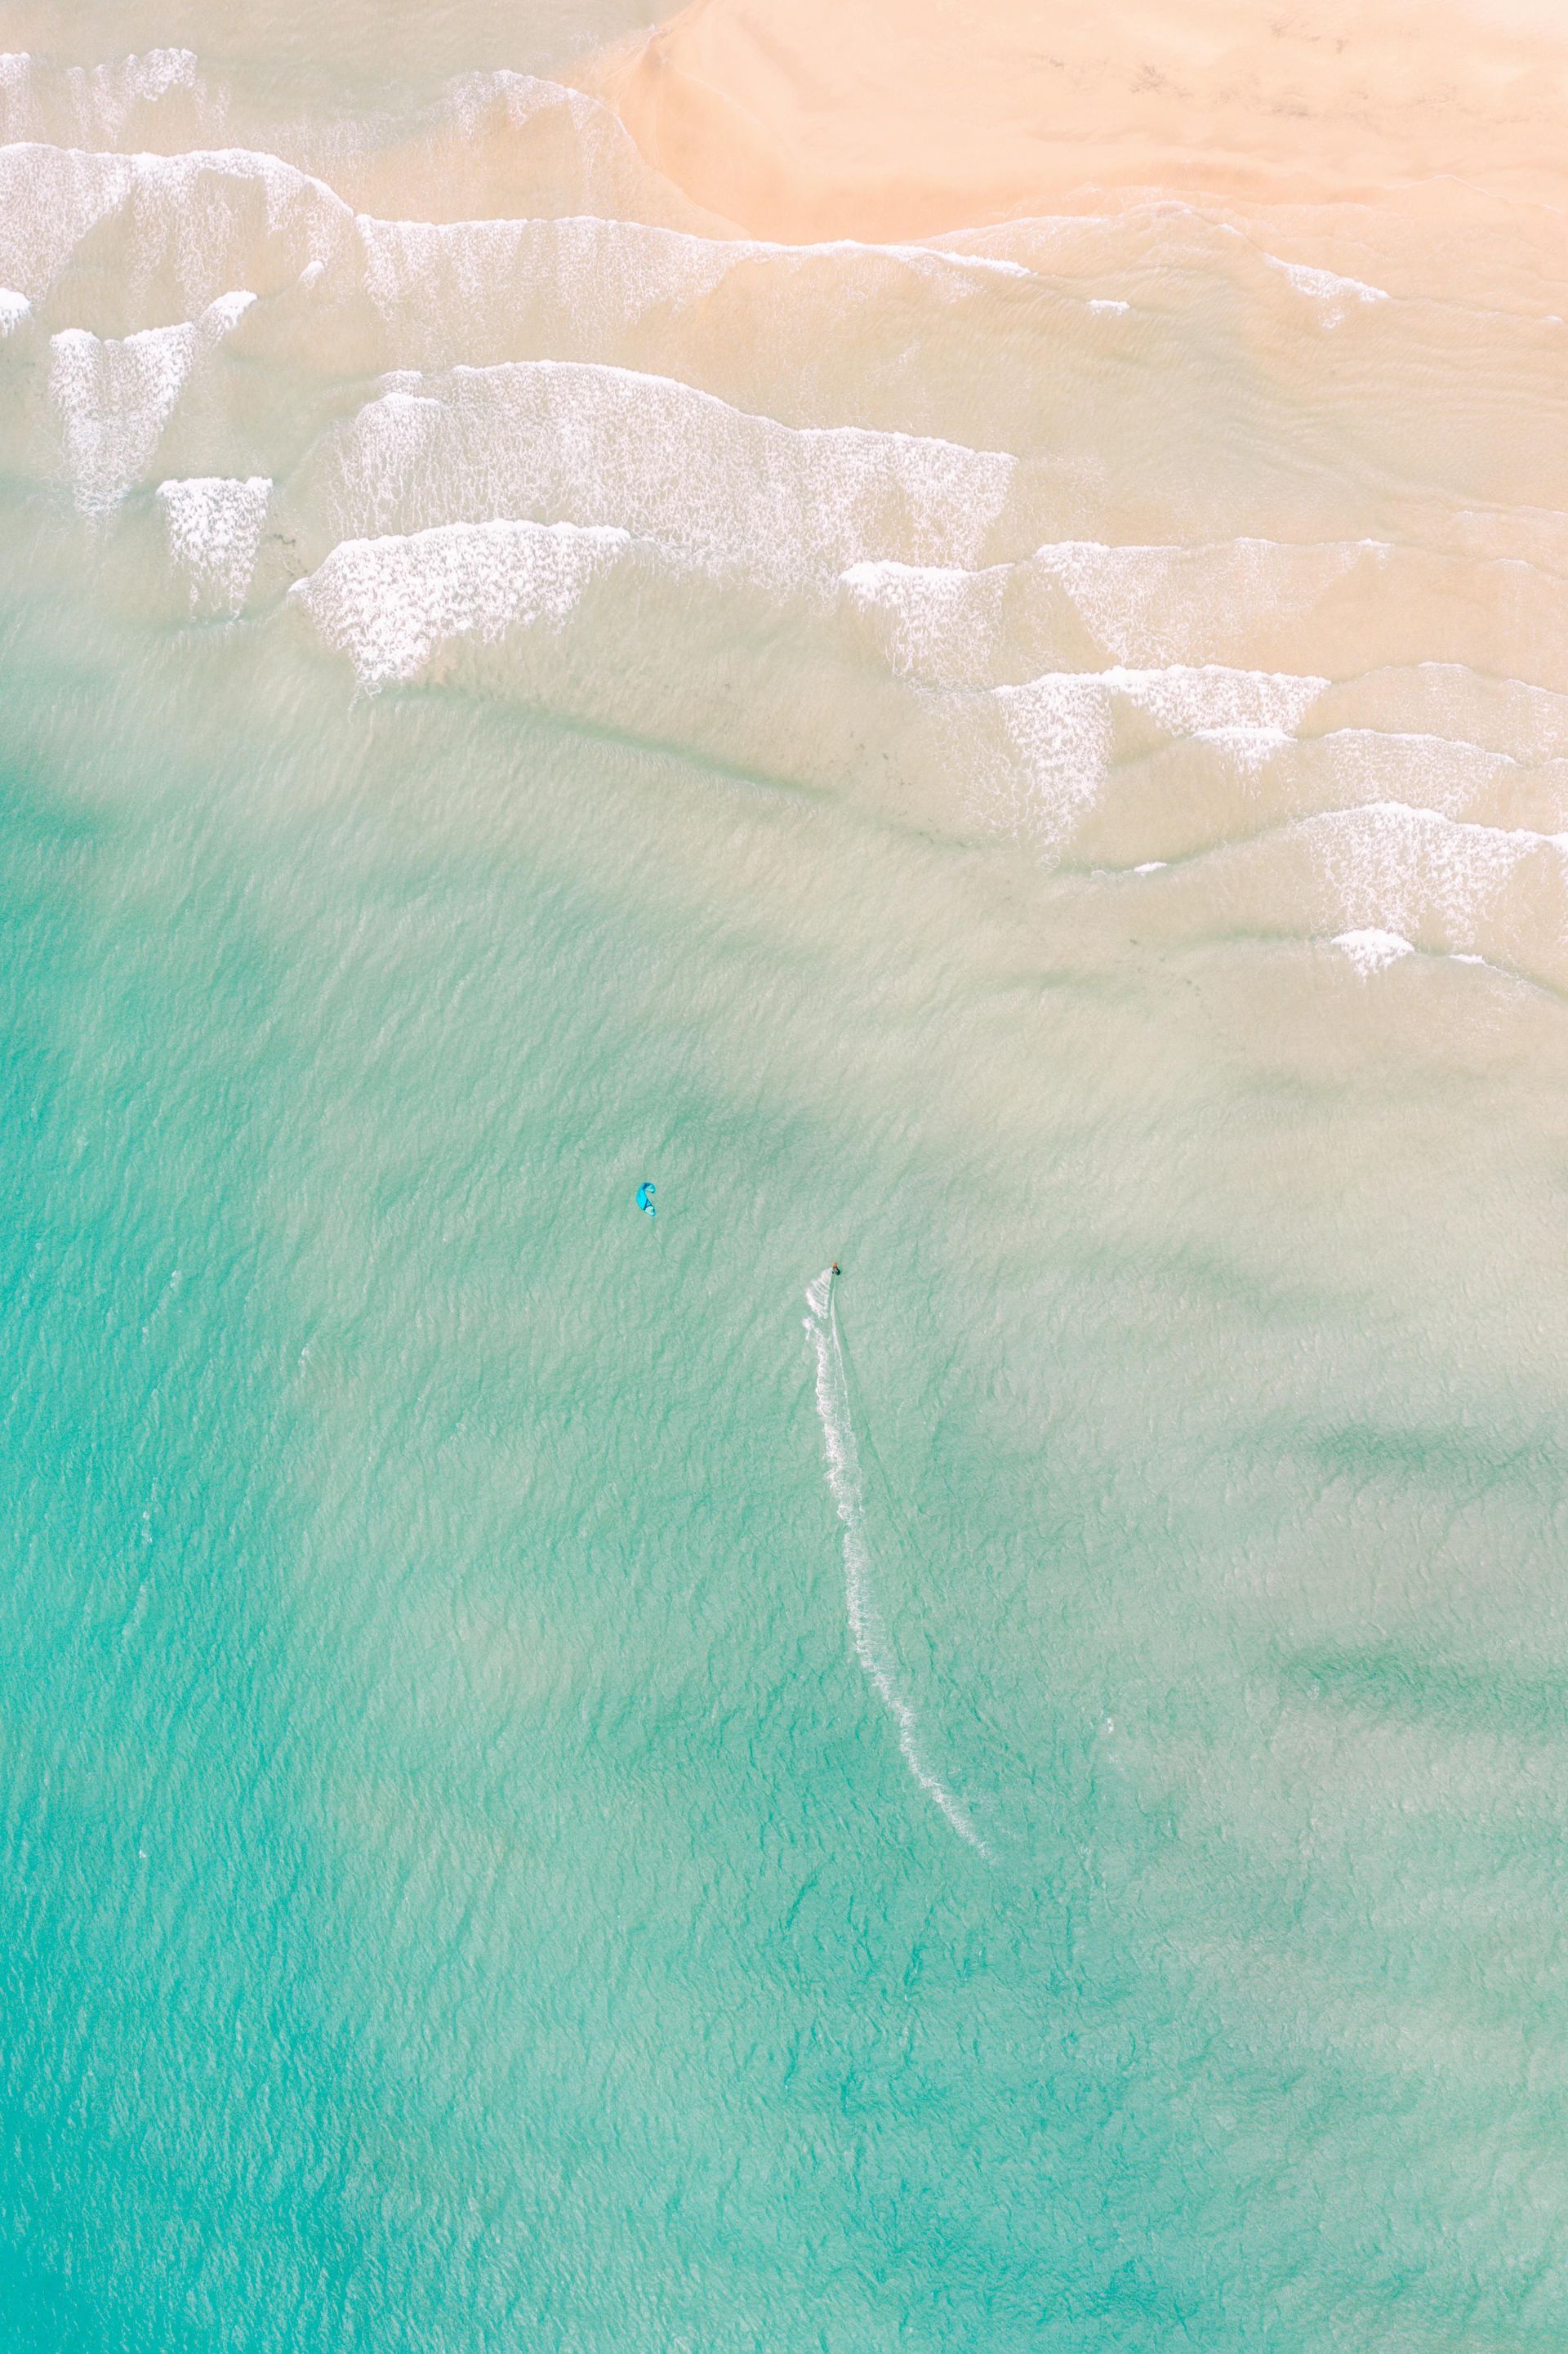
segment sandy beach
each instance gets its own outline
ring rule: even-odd
[[[1313,5],[1281,15],[1225,0],[1160,9],[1125,0],[1091,13],[1001,0],[977,10],[938,0],[695,0],[663,27],[625,44],[592,70],[648,158],[705,207],[756,234],[789,239],[914,238],[1052,208],[1091,209],[1107,193],[1154,187],[1279,202],[1354,198],[1414,182],[1447,178],[1498,194],[1561,206],[1568,185],[1561,133],[1568,38],[1545,13],[1492,7]]]

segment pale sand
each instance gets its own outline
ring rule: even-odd
[[[1568,81],[1568,19],[1560,9],[1334,0],[1276,9],[1254,0],[1112,0],[1092,6],[1020,0],[694,0],[668,24],[599,59],[588,79],[614,101],[646,158],[702,206],[755,234],[787,239],[914,238],[1046,210],[1086,210],[1106,192],[1157,188],[1270,202],[1358,198],[1414,182],[1448,180],[1555,207],[1568,206],[1568,147],[1562,135]]]

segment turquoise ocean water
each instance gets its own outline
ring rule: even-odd
[[[1552,906],[1485,900],[1340,861],[1233,877],[1218,749],[1160,714],[1114,715],[1137,833],[1165,790],[1202,840],[1116,858],[976,813],[989,709],[909,686],[768,563],[692,571],[753,490],[726,491],[672,574],[566,588],[492,576],[449,526],[628,531],[630,565],[663,543],[633,431],[593,426],[617,514],[502,479],[547,427],[418,451],[362,511],[321,453],[403,369],[450,370],[465,280],[451,258],[425,349],[407,275],[373,336],[359,296],[301,325],[288,205],[225,164],[169,201],[114,189],[34,287],[7,345],[0,697],[5,1619],[0,1680],[0,2344],[19,2353],[869,2354],[869,2349],[1550,2353],[1568,2340],[1563,1533],[1564,1120]],[[999,351],[1050,387],[1035,316],[954,323],[923,281],[843,326],[841,375],[812,374],[773,312],[700,317],[661,279],[630,354],[570,361],[669,378],[787,428],[950,436],[964,351]],[[212,143],[181,115],[230,76],[246,154],[263,142],[250,55],[111,80],[30,69],[13,221],[39,159]],[[394,627],[429,597],[443,668],[368,638],[383,554],[314,638],[286,592],[351,540],[448,566],[393,582]],[[159,483],[274,484],[242,579],[243,499],[185,578]],[[936,562],[878,475],[824,563]],[[125,342],[199,317],[231,283],[227,237],[274,280],[223,346]],[[737,457],[732,428],[679,444],[669,498],[732,462],[777,492],[795,443]],[[289,88],[301,171],[394,143],[385,91],[336,147]],[[473,367],[549,361],[559,272]],[[556,144],[528,165],[540,218],[590,217]],[[1215,383],[1214,293],[1165,334]],[[810,444],[809,519],[861,458]],[[459,103],[434,83],[399,100],[410,140]],[[460,514],[429,507],[446,464],[483,475]],[[557,69],[572,45],[544,21],[519,69]],[[397,431],[435,412],[429,380],[401,378]],[[567,381],[564,448],[602,387]],[[833,313],[802,264],[787,299]],[[1324,513],[1354,503],[1324,458]]]

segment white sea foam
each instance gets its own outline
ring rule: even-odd
[[[358,224],[366,256],[366,281],[372,297],[387,318],[401,318],[412,304],[432,304],[439,313],[477,322],[501,302],[550,299],[562,312],[607,323],[627,324],[665,302],[700,299],[741,266],[775,264],[793,273],[842,260],[951,275],[1028,277],[1017,265],[906,246],[871,246],[845,240],[804,247],[755,239],[715,239],[670,227],[591,215],[432,223],[361,216]]]
[[[1459,738],[1423,731],[1344,727],[1324,731],[1313,740],[1315,794],[1340,805],[1404,805],[1425,807],[1457,817],[1519,768],[1512,756]]]
[[[145,468],[196,366],[230,332],[256,297],[241,290],[221,296],[196,320],[164,328],[144,330],[122,339],[102,339],[83,329],[64,330],[50,338],[49,392],[62,420],[66,460],[79,507],[87,513],[106,514],[127,493]]]
[[[1245,535],[1209,545],[1119,545],[1068,540],[1042,547],[1031,560],[1033,567],[1061,580],[1087,627],[1117,663],[1140,667],[1193,663],[1206,647],[1219,654],[1254,636],[1261,621],[1274,624],[1306,612],[1367,553],[1365,542],[1291,543]]]
[[[411,359],[424,349],[465,341],[468,356],[477,357],[491,322],[524,314],[576,331],[610,336],[665,306],[701,301],[737,270],[765,268],[797,284],[808,273],[847,262],[858,265],[857,288],[914,272],[973,282],[978,290],[989,277],[1028,277],[1012,263],[941,253],[926,247],[866,245],[846,240],[802,247],[754,239],[711,239],[680,228],[590,214],[444,222],[382,218],[361,213],[355,224],[363,250],[365,284],[375,305]]]
[[[1113,702],[1097,674],[1065,673],[993,690],[992,701],[1001,716],[1011,761],[981,782],[974,812],[982,823],[1050,851],[1060,847],[1097,793],[1104,779],[1111,746]]]
[[[1101,672],[1060,672],[991,691],[1016,763],[1016,773],[983,776],[976,813],[983,821],[1047,849],[1059,849],[1097,794],[1107,775],[1118,698],[1173,738],[1200,737],[1250,769],[1291,738],[1291,732],[1329,683],[1321,677],[1235,670],[1223,665],[1171,665],[1139,672],[1118,666]]]
[[[37,303],[76,250],[100,221],[120,207],[134,177],[134,164],[127,158],[26,142],[0,147],[0,271]]]
[[[807,1288],[805,1325],[816,1363],[815,1396],[822,1431],[829,1487],[842,1530],[846,1609],[852,1639],[860,1666],[895,1724],[900,1753],[913,1778],[960,1838],[987,1858],[991,1852],[960,1801],[925,1760],[914,1708],[904,1693],[872,1591],[872,1565],[866,1537],[860,1463],[850,1405],[847,1373],[837,1323],[833,1278],[827,1270]]]
[[[1129,204],[1110,213],[1029,217],[937,239],[947,247],[1012,256],[1039,271],[1092,273],[1098,278],[1133,267],[1161,273],[1174,269],[1209,272],[1234,265],[1225,258],[1242,248],[1266,269],[1285,278],[1295,291],[1311,302],[1321,324],[1333,328],[1357,307],[1389,301],[1387,290],[1332,270],[1285,259],[1260,247],[1247,229],[1188,202],[1162,197]]]
[[[1171,663],[1150,668],[1112,667],[1097,674],[1107,689],[1120,694],[1172,737],[1202,736],[1281,738],[1293,731],[1330,683],[1320,675],[1247,670],[1219,663]]]
[[[507,359],[521,321],[532,334],[608,345],[649,314],[701,300],[739,268],[771,270],[780,292],[811,273],[853,266],[862,296],[879,282],[892,287],[913,272],[982,291],[988,281],[1029,275],[1013,263],[911,246],[790,246],[769,240],[709,238],[684,229],[589,213],[434,222],[357,213],[323,179],[264,150],[232,147],[133,154],[32,140],[0,147],[0,273],[38,303],[80,252],[99,253],[106,222],[123,229],[115,292],[160,300],[159,276],[169,276],[187,310],[197,310],[238,279],[268,292],[332,276],[332,292],[341,302],[367,297],[386,327],[391,355],[407,366],[445,367],[456,360]],[[590,101],[542,84],[569,113],[568,98],[599,119]]]
[[[547,306],[557,320],[609,333],[628,327],[662,304],[699,298],[722,281],[747,249],[664,228],[590,216],[447,223],[382,219],[362,214],[355,224],[363,249],[366,287],[383,318],[402,327],[416,321],[452,336],[479,328],[487,318]]]
[[[1108,250],[1124,238],[1128,224],[1139,217],[1133,209],[1123,212],[1031,216],[974,228],[938,232],[929,241],[935,249],[973,260],[1005,260],[1027,276],[1059,275],[1065,268],[1105,261]]]
[[[481,69],[457,78],[445,87],[441,107],[465,139],[472,139],[482,128],[487,114],[499,111],[513,129],[521,129],[534,118],[557,111],[564,113],[579,134],[589,134],[599,128],[611,133],[619,122],[601,101],[570,85],[512,68]]]
[[[341,543],[317,569],[289,590],[327,645],[350,657],[366,689],[416,680],[441,643],[470,634],[493,643],[514,627],[561,625],[592,580],[622,557],[631,544],[624,530],[494,520]]]
[[[1016,470],[1013,458],[933,439],[853,427],[792,428],[669,378],[594,363],[527,361],[429,376],[401,375],[332,438],[316,465],[319,495],[339,533],[357,535],[509,515],[613,525],[681,549],[712,567],[788,587],[832,581],[865,554],[910,554],[922,560],[972,561],[1004,504]]]
[[[169,479],[159,485],[156,495],[163,508],[172,557],[188,576],[192,606],[206,600],[233,613],[242,606],[251,578],[272,487],[270,478],[199,478]]]
[[[1427,661],[1412,663],[1398,673],[1399,710],[1409,742],[1460,742],[1524,761],[1543,762],[1568,758],[1568,694],[1455,662]],[[1493,577],[1485,583],[1487,593],[1494,593],[1500,567],[1489,567]]]
[[[1398,933],[1374,928],[1346,931],[1335,936],[1332,944],[1347,957],[1362,978],[1366,978],[1414,952],[1413,943]]]
[[[843,575],[842,591],[880,633],[885,656],[898,671],[950,684],[983,684],[994,661],[1004,614],[1012,613],[1018,627],[1048,640],[1058,634],[1061,596],[1117,664],[1139,668],[1202,666],[1206,653],[1216,663],[1267,628],[1308,611],[1360,561],[1386,551],[1365,542],[1287,543],[1245,536],[1213,544],[1114,544],[1077,541],[1047,542],[1021,562],[973,570],[887,561],[857,563]]]
[[[1231,766],[1251,778],[1259,777],[1273,759],[1297,741],[1290,730],[1276,726],[1229,725],[1192,730],[1192,739],[1205,742],[1223,754]]]
[[[1452,938],[1467,937],[1480,918],[1493,910],[1502,890],[1532,861],[1542,867],[1542,881],[1556,894],[1560,927],[1563,887],[1568,881],[1568,835],[1460,822],[1431,810],[1383,801],[1347,811],[1319,812],[1298,821],[1295,831],[1311,848],[1328,906],[1349,932],[1381,931],[1413,937],[1435,922]]]
[[[260,150],[214,146],[171,156],[32,143],[0,155],[0,335],[28,321],[78,254],[84,267],[57,295],[63,318],[104,299],[114,319],[183,316],[181,323],[102,339],[75,325],[51,339],[49,381],[79,504],[101,514],[145,474],[194,369],[252,298],[228,292],[247,256],[269,292],[321,287],[319,314],[353,366],[412,352],[430,367],[381,377],[377,398],[323,438],[279,493],[291,534],[321,557],[295,600],[368,687],[419,676],[454,640],[559,628],[609,567],[737,576],[781,596],[834,591],[842,622],[930,696],[883,699],[945,739],[988,822],[1058,849],[1104,788],[1117,755],[1142,761],[1154,729],[1255,779],[1271,764],[1270,812],[1304,811],[1351,933],[1472,920],[1475,907],[1556,837],[1477,821],[1555,808],[1560,779],[1517,765],[1568,758],[1568,695],[1495,673],[1560,663],[1562,585],[1542,567],[1568,557],[1561,515],[1509,519],[1530,559],[1497,556],[1499,518],[1450,516],[1455,553],[1366,540],[1290,543],[1249,535],[1184,545],[1060,539],[1007,565],[983,561],[1040,486],[1007,452],[853,426],[787,426],[668,377],[576,357],[444,369],[521,333],[527,349],[626,348],[624,329],[709,297],[733,270],[774,271],[793,298],[809,278],[907,299],[907,273],[942,280],[942,302],[1033,277],[1052,260],[1144,272],[1225,241],[1255,299],[1264,267],[1330,315],[1390,299],[1369,281],[1287,260],[1191,206],[1167,204],[895,247],[717,238],[597,214],[439,223],[359,216],[325,181]],[[0,101],[97,140],[160,105],[160,137],[204,91],[189,52],[158,52],[81,77],[0,60]],[[233,611],[244,605],[271,493],[263,480],[211,476],[167,482],[158,492],[170,549],[198,603]],[[547,161],[536,195],[547,206],[577,190],[562,131],[627,163],[623,131],[597,100],[533,77],[498,74],[451,86],[430,118],[478,134],[503,120]],[[1324,679],[1254,666],[1327,597],[1320,643],[1342,650],[1361,597],[1387,588],[1475,663],[1429,661],[1345,679],[1320,710]],[[1088,310],[1125,312],[1113,275],[1098,275]],[[1465,835],[1423,831],[1423,812],[1472,826]],[[302,315],[279,302],[279,349]]]
[[[63,136],[84,144],[118,142],[172,100],[182,102],[185,119],[217,120],[223,105],[206,82],[196,54],[186,48],[167,46],[88,66],[58,66],[23,52],[0,53],[0,140]]]
[[[449,140],[460,175],[465,151],[504,143],[513,164],[527,173],[532,211],[611,213],[621,218],[686,221],[693,204],[648,164],[615,108],[580,89],[529,72],[503,69],[472,73],[447,84],[418,126],[424,136]]]
[[[1292,262],[1266,252],[1262,257],[1269,268],[1284,275],[1295,290],[1309,298],[1320,310],[1326,324],[1337,325],[1358,306],[1383,302],[1390,299],[1386,290],[1322,268]]]
[[[874,623],[884,657],[898,673],[942,683],[965,684],[988,673],[1001,631],[1011,567],[998,566],[978,570],[884,560],[860,560],[843,570],[839,586],[853,609]]]
[[[358,260],[355,217],[344,201],[323,182],[267,153],[241,148],[192,150],[175,154],[126,154],[25,143],[0,149],[0,272],[39,302],[81,247],[108,221],[120,220],[125,231],[119,277],[132,287],[166,270],[188,306],[203,308],[241,272],[272,287],[295,281],[309,264]]]
[[[656,203],[668,198],[659,175],[652,172],[619,114],[602,100],[574,86],[524,71],[505,68],[471,72],[448,83],[425,122],[427,130],[455,129],[463,145],[472,145],[503,130],[516,153],[529,135],[539,132],[546,139],[564,130],[568,136],[551,150],[552,177],[559,186],[564,169],[570,196],[616,198],[616,207],[623,215],[652,196]]]

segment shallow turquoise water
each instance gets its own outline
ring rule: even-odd
[[[1036,284],[915,276],[876,256],[747,257],[787,291],[713,313],[708,242],[670,243],[595,115],[526,96],[565,138],[528,154],[528,228],[570,217],[532,281],[495,220],[407,248],[302,178],[220,157],[195,196],[141,154],[111,203],[76,148],[129,151],[207,86],[166,58],[139,114],[117,82],[40,84],[16,189],[60,145],[28,237],[42,250],[64,187],[102,201],[3,345],[0,631],[0,1263],[6,1558],[0,1650],[0,2348],[26,2353],[855,2354],[884,2348],[1061,2354],[1552,2354],[1567,2338],[1563,1906],[1562,1016],[1543,832],[1517,897],[1467,900],[1417,825],[1416,885],[1370,834],[1308,868],[1291,783],[1266,824],[1258,760],[1336,759],[1367,712],[1292,738],[1302,682],[1202,643],[1137,672],[1117,629],[1207,627],[1203,564],[1260,642],[1277,625],[1248,483],[1172,552],[1106,532],[1101,577],[1027,418],[1095,442],[1097,367],[1128,416],[1183,384],[1279,437],[1283,407],[1216,339],[1237,284],[1145,233],[1102,274],[1171,308],[1135,368]],[[996,712],[1045,714],[1011,785],[1027,816],[1068,778],[1082,834],[995,823]],[[214,43],[245,90],[334,76],[283,19]],[[999,500],[1017,633],[975,654],[995,586],[954,490]],[[987,363],[1000,451],[950,449],[968,355]],[[839,1362],[820,1387],[806,1291],[836,1258]],[[494,63],[490,29],[442,16],[428,73]],[[666,511],[681,492],[736,540],[710,579]],[[908,648],[952,610],[970,672],[921,676]],[[1478,661],[1466,711],[1548,732]],[[1324,425],[1322,513],[1370,529]],[[1335,633],[1301,593],[1302,673],[1316,695]],[[359,482],[344,452],[372,410],[392,456]],[[553,12],[518,65],[559,66],[572,12]],[[573,377],[528,376],[571,307]],[[352,180],[359,150],[314,125],[311,160]],[[1176,408],[1124,461],[1161,475]],[[1443,818],[1484,867],[1499,828]],[[1278,543],[1339,582],[1353,558]]]
[[[1476,1352],[1433,1373],[1448,1286],[1355,1263],[1356,1222],[1388,1206],[1368,1167],[1282,1232],[1246,1201],[1257,1167],[1323,1125],[1374,1162],[1387,1063],[1320,1102],[1290,1069],[1194,1071],[1192,1118],[1152,1121],[1140,1031],[1187,1052],[1194,992],[1224,1030],[1228,956],[1105,984],[1008,957],[959,978],[846,877],[865,830],[841,811],[472,705],[359,705],[318,726],[240,727],[220,769],[181,744],[192,656],[161,657],[137,704],[90,661],[67,679],[22,632],[5,804],[6,1521],[14,1547],[4,1647],[6,2338],[17,2347],[1550,2345],[1562,2311],[1545,2192],[1562,2140],[1556,1869],[1563,1625],[1552,1582],[1557,1453],[1549,1384]],[[846,1638],[842,1564],[801,1322],[803,1282],[835,1252],[879,1605],[928,1750],[987,1837],[984,1862],[922,1797]],[[906,844],[898,889],[952,918],[977,883],[969,853]],[[982,1130],[961,1118],[969,1075],[1038,1054],[1038,1097]],[[1450,1125],[1446,1187],[1487,1175],[1477,1129]],[[721,829],[733,891],[695,866]],[[630,1204],[642,1173],[661,1185],[655,1227]]]

